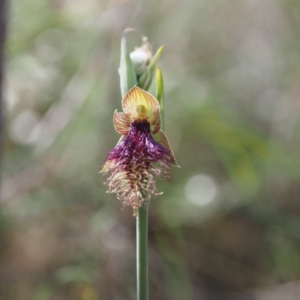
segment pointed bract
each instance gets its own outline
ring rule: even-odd
[[[135,29],[129,28],[128,28],[124,30],[123,35],[121,41],[121,56],[119,72],[120,78],[120,85],[122,96],[124,96],[133,86],[138,84],[135,70],[132,62],[130,56],[127,43],[127,33],[132,31]]]

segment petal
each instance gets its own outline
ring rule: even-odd
[[[135,86],[125,95],[122,101],[123,112],[130,115],[130,120],[132,123],[135,119],[139,119],[143,120],[148,119],[151,126],[151,131],[154,133],[158,132],[160,128],[160,106],[158,100],[153,96],[149,93]]]
[[[169,150],[171,152],[170,156],[171,160],[171,164],[175,166],[180,167],[177,163],[173,152],[171,148],[170,144],[167,137],[163,131],[160,131],[155,134],[152,135],[155,140],[165,148]]]
[[[130,119],[129,115],[121,112],[119,114],[115,109],[113,120],[114,127],[117,132],[122,135],[127,135],[130,129]]]

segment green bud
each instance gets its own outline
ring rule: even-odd
[[[160,109],[162,125],[162,129],[164,132],[165,128],[165,124],[164,107],[164,91],[163,76],[161,70],[158,65],[156,72],[156,97],[160,104]]]

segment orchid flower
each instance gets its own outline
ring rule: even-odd
[[[138,208],[144,205],[153,196],[163,194],[156,189],[156,178],[164,178],[168,176],[168,172],[171,166],[178,166],[168,140],[165,134],[161,129],[160,105],[157,99],[149,93],[135,86],[127,92],[122,100],[122,104],[123,112],[114,112],[113,122],[116,131],[122,135],[121,139],[114,149],[109,152],[106,163],[100,172],[103,173],[111,172],[105,183],[108,187],[108,193],[116,193],[118,199],[122,202],[123,206],[131,206],[135,215]]]

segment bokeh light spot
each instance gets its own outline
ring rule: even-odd
[[[212,202],[215,198],[217,194],[218,190],[218,188],[215,182],[211,177],[206,175],[200,174],[201,175],[196,175],[190,178],[187,183],[185,187],[185,193],[188,200],[188,201],[192,203],[200,206],[207,205]]]

